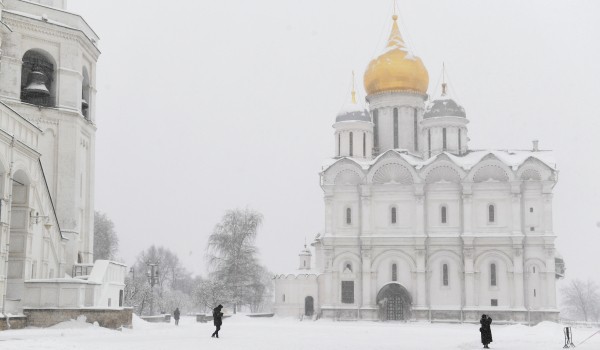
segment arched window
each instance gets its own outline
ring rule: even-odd
[[[352,158],[353,154],[353,134],[351,131],[349,134],[349,154]]]
[[[415,151],[418,151],[419,150],[418,141],[418,112],[416,108],[414,110],[413,121],[413,125],[414,147]]]
[[[446,222],[447,224],[447,208],[446,206],[442,206],[441,209],[441,223],[445,224]]]
[[[443,128],[442,133],[443,131],[443,150],[446,151],[447,147],[447,137],[446,139],[447,132],[446,128]]]
[[[351,223],[352,225],[352,213],[351,208],[347,208],[346,211],[346,224],[350,225]]]
[[[377,155],[379,151],[378,150],[379,146],[378,137],[378,110],[374,110],[373,113],[373,120],[374,126],[373,130],[374,136],[373,134],[374,138],[373,140],[374,142],[373,148],[374,146],[374,154]]]
[[[363,157],[366,157],[366,133],[363,133]]]
[[[396,224],[397,222],[397,211],[396,207],[392,207],[391,210],[391,222],[392,224]]]
[[[431,131],[432,130],[428,129],[428,152],[430,158],[431,156]]]
[[[448,266],[447,264],[443,264],[442,270],[443,280],[443,286],[447,286],[449,285],[448,274]]]
[[[488,222],[490,223],[494,223],[495,221],[495,206],[492,204],[491,203],[488,207]]]
[[[495,286],[497,285],[496,272],[496,264],[492,263],[490,266],[490,284],[491,286]]]
[[[283,294],[282,297],[282,302],[285,302],[285,294]]]
[[[395,149],[399,147],[398,136],[398,110],[399,109],[395,108],[393,110],[393,123],[394,147]]]
[[[55,67],[52,61],[51,56],[38,50],[33,49],[26,52],[22,58],[21,79],[21,93],[20,97],[23,102],[34,104],[39,106],[54,107],[55,93]]]
[[[532,269],[534,274],[536,273],[536,270],[534,265]]]
[[[393,281],[397,281],[397,264],[393,263],[395,264],[392,264],[391,271],[392,276],[391,280]]]

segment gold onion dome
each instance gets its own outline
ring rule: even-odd
[[[397,22],[397,15],[394,15],[392,29],[384,53],[371,61],[368,66],[364,76],[364,84],[367,94],[372,94],[385,91],[409,91],[426,94],[429,81],[428,73],[424,65],[419,57],[413,55],[408,49],[400,33]]]

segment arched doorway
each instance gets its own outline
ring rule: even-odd
[[[379,306],[380,319],[385,321],[390,320],[406,320],[410,318],[410,314],[412,299],[409,292],[404,287],[397,283],[391,283],[384,286],[377,295],[377,303]]]
[[[313,316],[314,312],[314,300],[312,296],[307,296],[305,299],[305,316]]]

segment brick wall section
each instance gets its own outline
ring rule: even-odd
[[[9,318],[10,328],[8,326],[5,318],[4,317],[0,318],[0,331],[11,329],[21,329],[26,327],[27,323],[27,318],[24,316],[18,316],[16,317],[11,317]]]
[[[132,308],[124,308],[122,309],[24,309],[23,312],[27,317],[27,326],[40,327],[49,327],[62,322],[77,318],[82,315],[86,316],[86,322],[91,323],[97,322],[102,327],[113,329],[117,329],[121,327],[132,328]]]

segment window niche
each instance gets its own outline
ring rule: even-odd
[[[449,281],[448,264],[443,264],[442,267],[442,285],[445,287],[449,286]]]
[[[82,81],[82,91],[81,108],[81,112],[85,119],[90,120],[90,83],[89,75],[86,67],[84,67],[82,73],[83,80]]]

